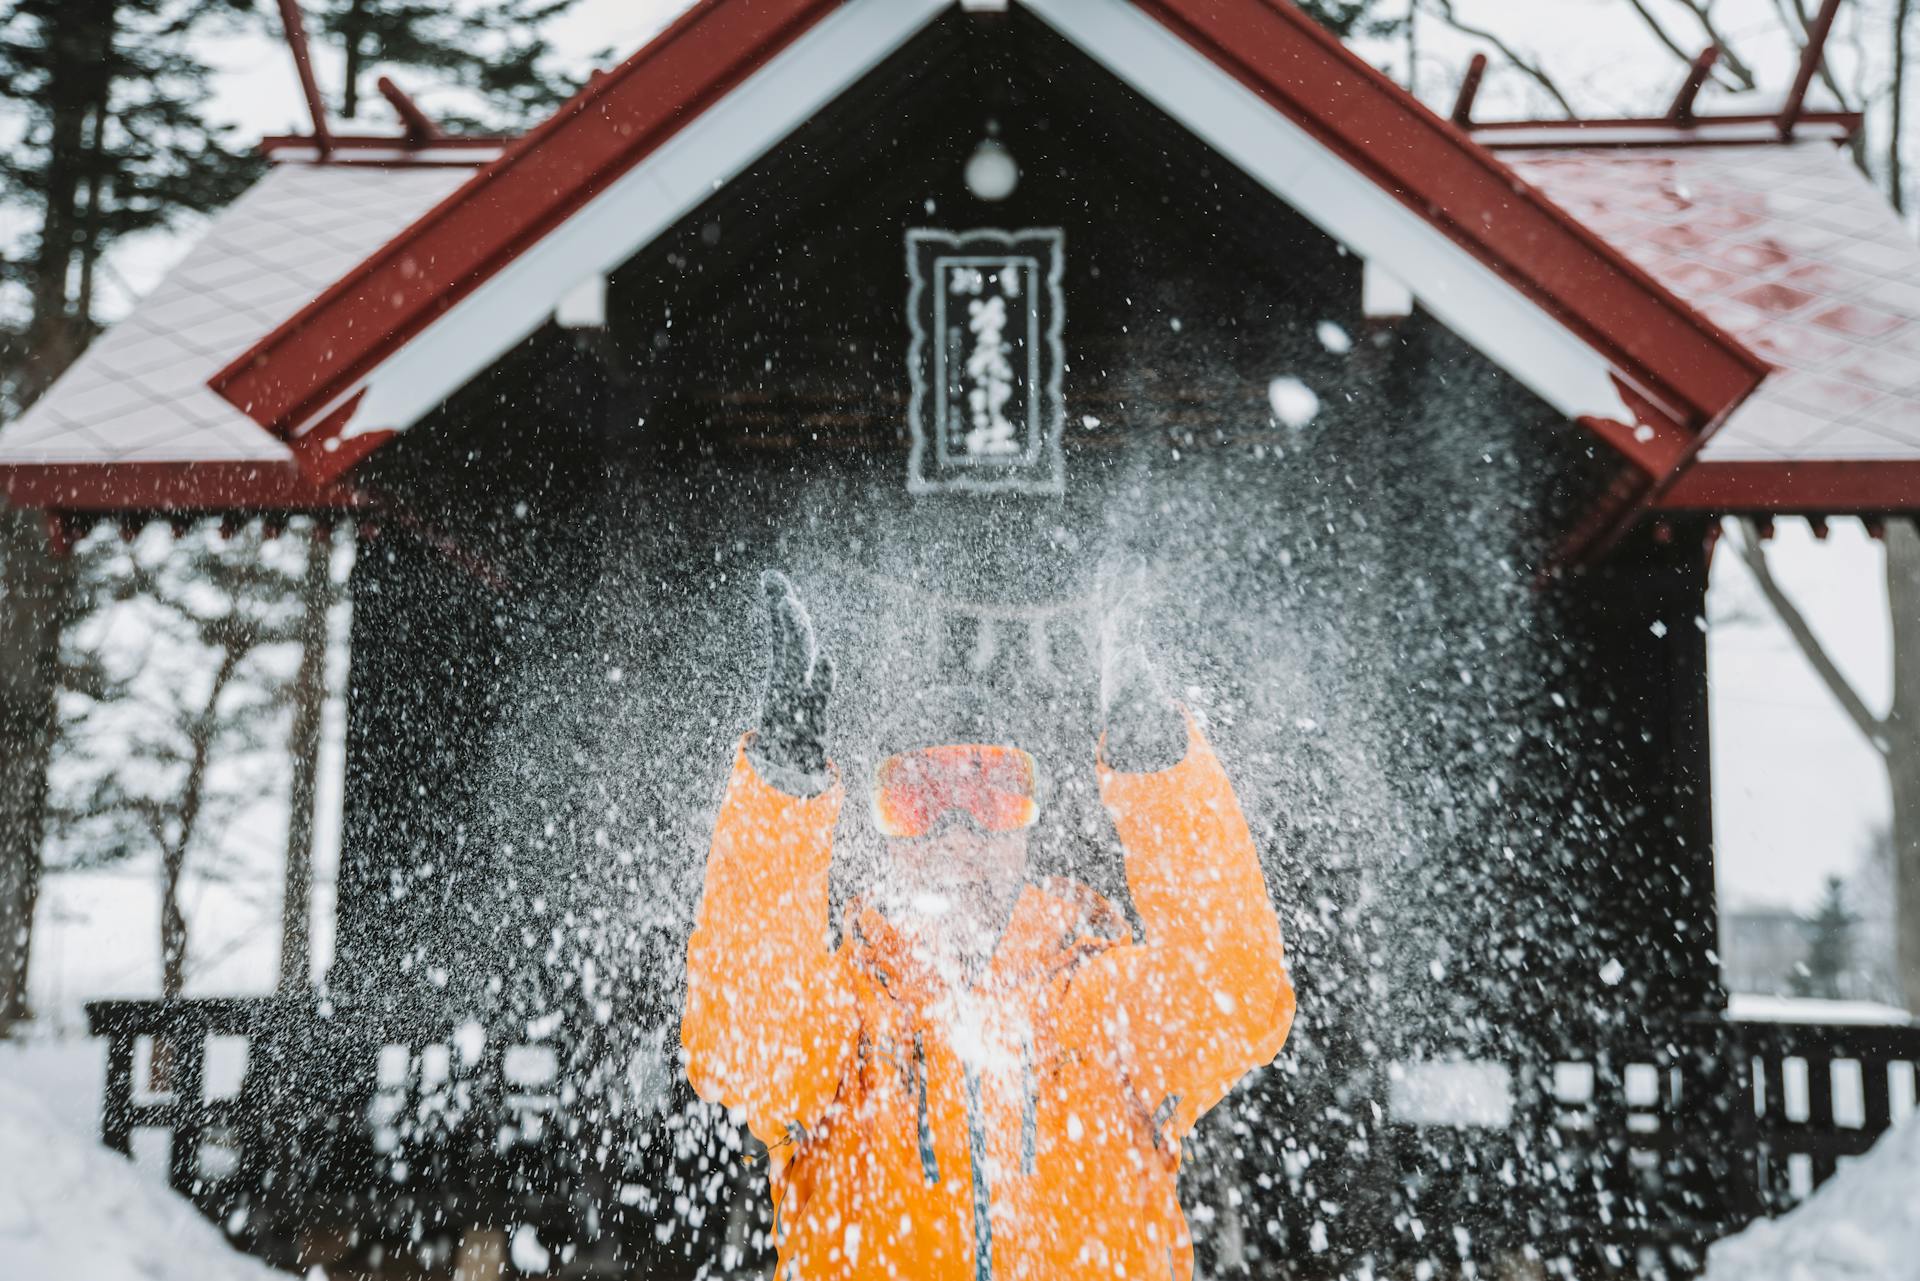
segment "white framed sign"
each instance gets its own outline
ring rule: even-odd
[[[1062,494],[1065,481],[1061,442],[1064,425],[1064,230],[1051,228],[1014,231],[912,229],[907,233],[911,377],[909,491],[916,494],[954,491]]]

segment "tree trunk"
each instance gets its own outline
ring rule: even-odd
[[[1885,752],[1892,802],[1891,843],[1892,847],[1897,976],[1909,1010],[1920,1011],[1920,537],[1910,520],[1890,520],[1886,533],[1887,580],[1892,634],[1893,697],[1886,721]]]
[[[71,313],[69,272],[83,232],[78,197],[88,167],[87,122],[97,105],[107,101],[109,54],[115,36],[117,0],[76,0],[75,10],[48,30],[48,157],[43,176],[41,231],[31,267],[27,355],[19,393],[23,403],[35,398],[76,358],[86,336]]]
[[[350,121],[356,118],[359,98],[358,83],[365,59],[364,41],[365,33],[363,0],[352,0],[341,27],[345,55],[344,82],[342,90],[342,117]]]
[[[164,1002],[178,1001],[184,993],[185,966],[189,943],[188,925],[179,904],[179,890],[186,852],[186,837],[184,831],[178,844],[162,847],[160,936],[161,948],[161,997]],[[147,1088],[156,1093],[170,1093],[174,1087],[175,1044],[171,1037],[156,1034],[151,1046]]]
[[[171,1002],[180,999],[184,991],[185,965],[189,942],[188,925],[179,904],[179,893],[186,851],[184,844],[163,850],[162,870],[160,935],[162,956],[161,993],[163,1001]]]
[[[1890,119],[1887,149],[1889,196],[1896,211],[1904,213],[1905,207],[1903,147],[1904,139],[1904,92],[1907,31],[1911,14],[1912,0],[1897,0],[1892,21],[1892,59],[1893,77],[1889,103]]]
[[[218,724],[216,717],[221,699],[251,648],[237,643],[227,646],[208,693],[205,706],[192,733],[187,776],[183,782],[175,839],[163,847],[161,936],[163,1000],[175,1000],[183,993],[188,935],[186,921],[178,906],[178,891],[204,802]]]
[[[303,595],[300,662],[295,679],[290,751],[292,758],[278,990],[282,996],[295,996],[305,991],[311,975],[311,888],[316,789],[326,697],[326,659],[332,593],[332,529],[317,522],[310,539]]]
[[[39,884],[47,795],[47,769],[57,729],[59,637],[72,596],[70,563],[53,555],[39,514],[0,508],[0,716],[0,1035],[29,1015],[28,988],[31,935]]]
[[[101,194],[104,177],[103,151],[105,129],[106,103],[95,104],[89,119],[87,152],[88,158],[84,205],[79,216],[77,247],[79,263],[78,280],[71,312],[71,320],[76,332],[83,341],[91,334],[95,271],[100,251],[101,209]]]

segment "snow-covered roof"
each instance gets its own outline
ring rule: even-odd
[[[1753,478],[1845,464],[1920,464],[1920,250],[1887,202],[1829,139],[1786,144],[1501,150],[1504,161],[1777,369],[1709,441],[1677,488],[1698,492],[1724,464],[1771,465],[1766,472],[1747,468]],[[1909,487],[1907,506],[1920,495]]]
[[[0,467],[126,464],[239,463],[291,465],[291,455],[284,444],[206,386],[210,376],[294,314],[325,286],[377,248],[471,176],[468,167],[394,167],[280,164],[212,221],[193,249],[128,316],[107,330],[26,413],[0,431]]]
[[[1776,119],[1455,128],[1421,107],[1293,7],[1242,0],[1139,6],[1120,0],[1028,0],[1027,9],[1378,267],[1412,287],[1426,308],[1557,407],[1601,435],[1639,470],[1622,509],[1584,524],[1625,529],[1655,492],[1665,508],[1877,513],[1920,509],[1920,251],[1836,143],[1858,120],[1823,116],[1783,144]],[[17,502],[63,510],[297,506],[340,492],[336,480],[552,314],[560,297],[627,257],[950,7],[944,0],[717,0],[694,9],[523,140],[441,140],[426,163],[383,164],[388,154],[427,157],[393,140],[339,138],[330,163],[283,163],[212,225],[201,245],[134,314],[103,337],[27,416],[0,431],[0,485]],[[280,139],[275,159],[317,156],[309,141]]]

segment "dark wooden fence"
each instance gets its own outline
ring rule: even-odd
[[[110,1042],[102,1139],[125,1153],[138,1129],[165,1133],[172,1181],[247,1248],[286,1266],[335,1261],[350,1244],[360,1267],[376,1267],[382,1250],[431,1257],[473,1225],[534,1225],[548,1241],[592,1239],[612,1275],[691,1276],[701,1257],[741,1243],[742,1207],[755,1199],[741,1161],[707,1162],[705,1138],[673,1131],[690,1100],[683,1088],[658,1112],[620,1081],[584,1096],[568,1092],[569,1070],[557,1045],[395,1011],[338,1013],[310,1004],[264,999],[96,1003],[88,1008],[94,1032]],[[1599,1050],[1570,1039],[1525,1059],[1473,1065],[1505,1082],[1493,1115],[1390,1117],[1369,1160],[1386,1216],[1427,1226],[1402,1245],[1448,1264],[1449,1236],[1461,1226],[1476,1257],[1564,1242],[1582,1272],[1684,1277],[1698,1268],[1707,1243],[1757,1216],[1786,1210],[1915,1107],[1920,1027],[1745,1023],[1699,1018]],[[170,1057],[169,1091],[156,1098],[139,1087],[157,1045]],[[715,1193],[715,1180],[729,1182],[737,1203]],[[1368,1251],[1396,1253],[1375,1237]],[[656,1228],[677,1218],[669,1241]],[[655,1075],[678,1075],[664,1058]]]
[[[1748,1023],[1738,1025],[1754,1103],[1743,1149],[1749,1163],[1744,1184],[1752,1213],[1774,1213],[1796,1202],[1834,1173],[1839,1161],[1865,1153],[1891,1124],[1915,1110],[1920,1069],[1920,1027]]]

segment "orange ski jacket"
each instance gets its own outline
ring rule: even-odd
[[[1185,760],[1163,773],[1123,774],[1099,765],[1099,787],[1124,847],[1127,879],[1146,938],[1136,940],[1115,906],[1085,886],[1054,879],[1025,888],[986,973],[967,990],[942,983],[880,912],[854,900],[839,947],[830,940],[828,874],[842,788],[800,800],[774,789],[738,752],[713,839],[702,902],[688,948],[688,986],[682,1029],[689,1079],[702,1098],[729,1106],[768,1147],[778,1281],[1061,1281],[1077,1277],[1190,1279],[1193,1249],[1175,1189],[1182,1138],[1244,1073],[1273,1059],[1286,1039],[1295,1007],[1279,926],[1248,828],[1225,774],[1196,727]]]

